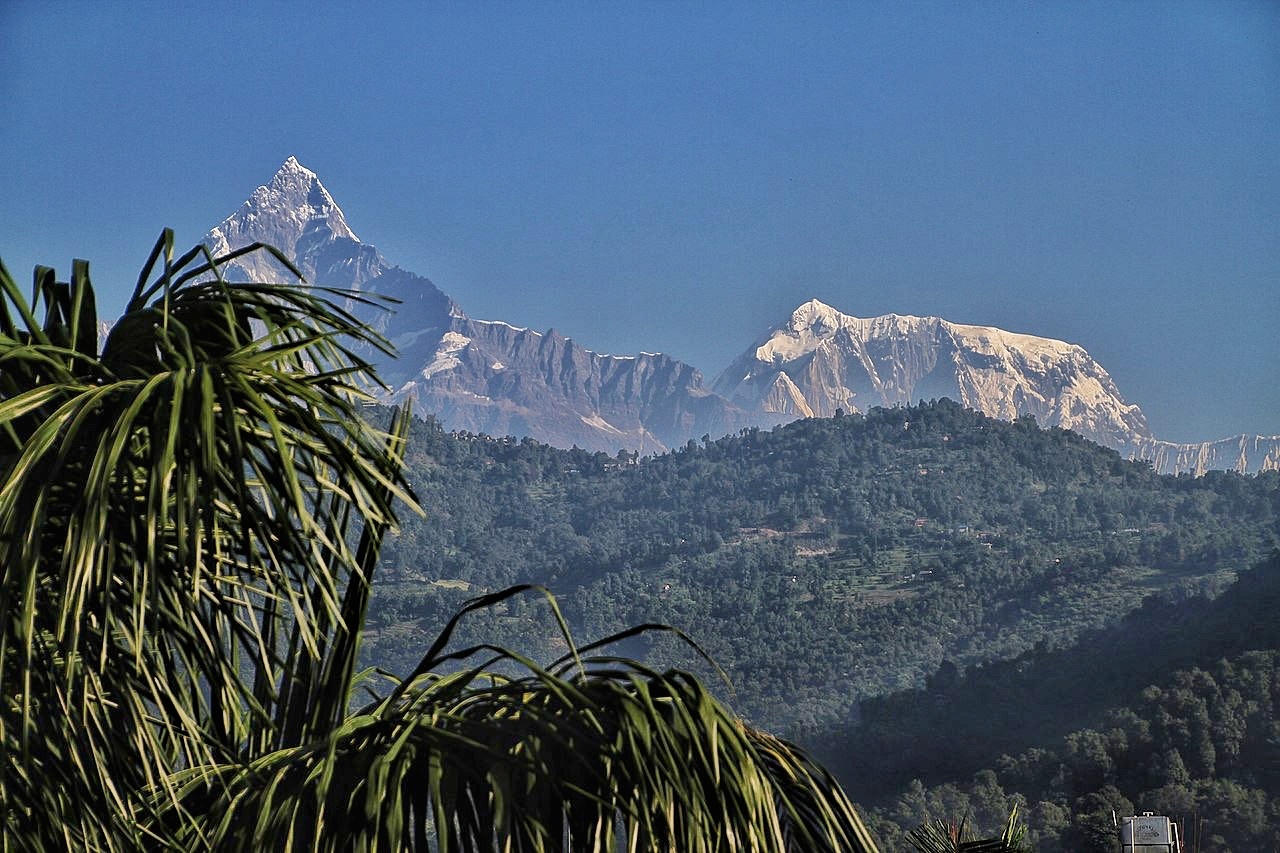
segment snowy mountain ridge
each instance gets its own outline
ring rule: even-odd
[[[446,428],[500,435],[530,436],[552,445],[609,451],[661,452],[703,435],[719,436],[747,426],[769,427],[791,420],[948,397],[988,415],[1008,420],[1032,414],[1042,426],[1068,428],[1132,458],[1149,459],[1159,471],[1200,473],[1221,467],[1248,472],[1280,467],[1280,437],[1238,436],[1212,442],[1177,444],[1154,438],[1139,407],[1124,400],[1108,372],[1077,344],[992,327],[954,323],[942,318],[892,314],[861,319],[812,298],[737,357],[708,390],[698,369],[663,354],[613,355],[595,352],[552,330],[542,333],[501,321],[471,319],[428,279],[390,264],[373,245],[361,242],[316,174],[289,156],[269,183],[256,188],[244,204],[205,236],[216,255],[259,241],[279,247],[312,283],[396,298],[401,303],[393,314],[352,301],[347,308],[384,334],[399,349],[397,359],[366,352],[392,389],[387,400],[416,399],[419,412],[433,413]],[[228,266],[227,275],[242,280],[279,279],[287,274],[265,253],[253,253]]]
[[[854,412],[874,406],[893,406],[944,396],[992,416],[1008,420],[1030,413],[1043,425],[1071,429],[1107,446],[1117,447],[1153,437],[1138,406],[1126,402],[1105,370],[1079,345],[990,327],[958,324],[939,318],[892,314],[867,319],[847,315],[814,299],[798,307],[787,321],[738,358],[715,382],[712,389],[749,410],[799,416],[832,416],[837,409]]]
[[[854,413],[872,406],[895,406],[946,396],[985,414],[1007,420],[1030,414],[1043,426],[1071,429],[1130,458],[1148,460],[1161,473],[1200,473],[1224,469],[1250,473],[1280,469],[1280,436],[1237,436],[1197,443],[1174,443],[1155,438],[1139,406],[1126,402],[1107,371],[1078,344],[991,327],[953,323],[941,318],[891,314],[866,319],[847,315],[815,299],[804,303],[733,362],[713,383],[713,390],[750,411],[793,417],[830,416],[840,409]]]
[[[663,355],[615,356],[596,353],[550,330],[545,334],[500,321],[475,320],[425,278],[391,265],[374,246],[361,242],[316,174],[289,156],[269,183],[255,189],[245,203],[206,235],[205,242],[216,255],[256,242],[273,244],[294,261],[308,282],[399,299],[394,314],[352,301],[345,307],[380,331],[397,349],[399,356],[390,360],[373,350],[363,352],[391,388],[388,401],[415,400],[419,411],[433,413],[447,428],[499,435],[528,435],[550,444],[608,451],[662,452],[693,435],[730,432],[755,421],[704,388],[700,371]],[[227,266],[226,275],[239,280],[275,280],[288,276],[267,253],[254,253]]]

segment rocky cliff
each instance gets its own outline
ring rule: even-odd
[[[241,208],[209,232],[205,242],[218,254],[259,241],[278,246],[311,282],[396,301],[393,312],[348,299],[346,307],[388,337],[400,353],[394,360],[367,352],[390,387],[389,400],[415,399],[420,411],[434,413],[447,428],[500,435],[530,436],[555,446],[658,453],[704,435],[715,437],[749,426],[771,426],[791,420],[948,397],[991,416],[1008,419],[1032,414],[1041,425],[1073,430],[1128,457],[1149,460],[1160,472],[1200,474],[1218,468],[1252,473],[1280,468],[1280,436],[1238,436],[1204,443],[1176,444],[1153,437],[1139,406],[1125,401],[1106,370],[1079,345],[985,326],[955,324],[942,318],[889,315],[865,319],[847,315],[816,300],[808,301],[739,356],[708,390],[698,370],[669,356],[645,353],[623,356],[599,354],[554,331],[540,333],[505,323],[471,319],[428,279],[390,264],[373,245],[361,242],[318,177],[291,156],[268,184],[257,188]],[[288,273],[264,252],[239,259],[227,272],[245,280],[279,278]]]
[[[850,316],[815,300],[800,305],[785,323],[769,332],[716,379],[712,389],[751,411],[797,416],[830,416],[838,409],[853,412],[946,396],[991,416],[1010,420],[1030,413],[1041,425],[1068,428],[1111,447],[1152,437],[1140,409],[1124,401],[1108,373],[1079,345],[987,327],[955,324],[939,318],[889,315],[867,319]]]
[[[366,352],[392,390],[389,400],[415,399],[419,411],[434,413],[447,428],[500,435],[530,436],[552,445],[608,451],[623,449],[655,454],[704,433],[718,436],[758,421],[703,387],[701,372],[665,355],[614,356],[598,354],[553,331],[542,334],[503,323],[474,320],[426,278],[391,265],[374,246],[361,241],[347,224],[344,214],[316,175],[290,156],[269,183],[256,189],[240,209],[206,234],[205,242],[217,255],[257,241],[272,244],[293,260],[308,281],[319,285],[354,290],[370,298],[387,297],[396,301],[391,312],[349,299],[345,307],[386,335],[399,353],[395,360]],[[244,280],[278,280],[288,273],[266,253],[253,253],[228,266],[227,275]]]

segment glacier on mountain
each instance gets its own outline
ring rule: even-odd
[[[1079,345],[990,327],[958,324],[939,318],[892,314],[870,318],[849,316],[815,299],[798,306],[789,319],[737,359],[713,382],[713,390],[750,410],[799,416],[830,416],[840,409],[854,413],[875,406],[904,405],[924,399],[949,397],[989,415],[1008,420],[1031,414],[1043,425],[1071,429],[1112,448],[1152,436],[1139,407],[1124,401],[1108,373]]]
[[[387,400],[416,399],[419,411],[432,413],[448,428],[500,435],[530,436],[557,446],[658,453],[705,434],[718,436],[749,426],[771,427],[791,420],[948,397],[988,415],[1009,420],[1032,414],[1042,426],[1070,429],[1130,457],[1150,460],[1158,471],[1201,473],[1221,467],[1250,472],[1280,468],[1280,437],[1238,436],[1213,442],[1177,444],[1154,438],[1139,407],[1124,400],[1109,374],[1080,345],[991,327],[953,323],[941,318],[892,314],[860,319],[814,299],[804,304],[731,363],[708,389],[696,368],[662,354],[614,355],[596,353],[551,330],[541,333],[500,321],[471,319],[428,279],[390,264],[375,247],[360,240],[317,175],[290,156],[268,183],[255,189],[242,206],[205,235],[205,244],[218,255],[261,241],[278,247],[312,283],[356,292],[343,306],[395,344],[399,357],[391,358],[370,347],[362,350],[388,385]],[[291,275],[267,253],[238,257],[224,271],[233,280],[281,280]]]

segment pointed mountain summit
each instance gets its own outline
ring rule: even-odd
[[[360,241],[342,211],[316,174],[290,155],[268,184],[257,187],[239,209],[206,234],[204,241],[216,255],[260,241],[277,247],[296,264],[306,280],[314,284],[364,292],[400,300],[394,311],[353,302],[343,306],[389,338],[401,351],[401,358],[391,361],[372,351],[363,354],[373,360],[385,380],[396,385],[408,379],[411,359],[430,359],[434,345],[462,312],[457,305],[429,280],[390,264],[374,246]],[[269,254],[260,252],[239,258],[225,270],[233,280],[280,280],[290,275]]]
[[[295,157],[290,156],[268,184],[258,187],[237,211],[209,232],[204,240],[216,254],[259,241],[275,246],[296,262],[307,280],[331,286],[358,289],[390,267],[374,247],[362,243],[348,225],[342,211],[314,172],[301,165]],[[257,253],[239,261],[243,274],[259,279],[282,275],[278,265],[265,253]]]
[[[375,352],[364,352],[393,390],[388,400],[415,399],[418,413],[433,413],[446,428],[499,435],[529,436],[553,445],[613,452],[622,449],[657,453],[709,432],[718,436],[758,421],[705,389],[699,371],[664,355],[614,356],[598,354],[553,331],[540,333],[501,322],[471,320],[427,279],[390,264],[374,246],[360,241],[318,176],[290,156],[268,184],[258,187],[237,211],[209,232],[204,241],[218,254],[259,241],[281,248],[311,283],[391,297],[401,301],[390,313],[352,302],[347,308],[383,333],[399,351],[399,358],[387,359]],[[227,268],[227,276],[241,280],[279,279],[288,274],[266,253],[256,253]]]
[[[867,319],[847,315],[813,299],[798,307],[787,321],[770,332],[736,360],[714,383],[714,390],[750,410],[798,416],[830,416],[838,409],[864,412],[868,407],[901,405],[932,398],[949,397],[986,414],[1008,421],[1029,413],[1042,425],[1071,429],[1099,443],[1118,449],[1152,437],[1145,418],[1138,407],[1124,401],[1109,374],[1080,345],[983,326],[960,325],[937,317],[918,317],[893,314]]]

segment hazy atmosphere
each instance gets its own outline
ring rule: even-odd
[[[100,292],[118,308],[161,227],[174,227],[180,244],[194,244],[293,154],[324,181],[360,238],[378,246],[391,262],[429,277],[471,316],[558,330],[598,352],[664,351],[714,376],[754,339],[811,296],[859,317],[895,312],[939,317],[1078,342],[1102,363],[1161,438],[1191,441],[1280,427],[1280,6],[1263,2],[956,4],[381,4],[357,11],[321,4],[63,3],[8,1],[0,9],[0,257],[22,283],[37,262],[68,272],[72,256],[90,258]]]
[[[1115,853],[1120,847],[1197,853],[1280,851],[1280,5],[1274,0],[938,2],[292,2],[0,0],[0,783],[0,850],[667,851],[686,853]]]

